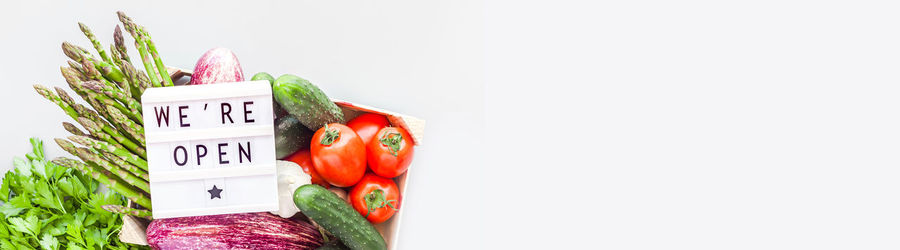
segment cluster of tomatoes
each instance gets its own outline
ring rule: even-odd
[[[414,152],[414,143],[408,132],[401,127],[392,127],[385,116],[369,113],[365,113],[353,119],[345,125],[337,123],[328,124],[314,133],[309,150],[302,150],[287,158],[287,160],[297,163],[312,177],[312,183],[326,187],[333,186],[349,189],[349,202],[357,211],[373,224],[384,222],[391,217],[400,208],[401,196],[398,186],[392,179],[406,172],[412,160]]]

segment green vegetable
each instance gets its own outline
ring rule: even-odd
[[[348,247],[343,245],[340,241],[336,240],[331,241],[324,244],[320,247],[315,250],[349,250],[349,248]]]
[[[383,238],[377,231],[374,226],[364,218],[345,201],[330,191],[320,186],[312,184],[308,184],[300,187],[294,192],[294,201],[296,205],[302,213],[320,225],[339,239],[345,245],[352,249],[386,249],[386,244]]]
[[[142,32],[142,27],[138,27],[131,19],[130,17],[126,16],[123,12],[119,11],[117,13],[121,22],[125,28],[135,40],[135,46],[138,51],[150,80],[151,85],[154,87],[161,87],[164,81],[167,86],[171,86],[171,79],[168,81],[162,80],[169,75],[160,73],[163,71],[156,71],[159,69],[165,69],[164,65],[161,66],[162,62],[156,54],[154,58],[151,58],[149,50],[153,50],[152,53],[157,54],[155,50],[155,46],[151,49],[148,45],[149,37],[145,37],[146,34]],[[159,64],[154,69],[154,62],[150,60],[154,60]]]
[[[273,118],[278,119],[289,114],[279,105],[273,95]],[[265,72],[260,72],[256,74],[251,78],[252,81],[261,80],[266,80],[274,87],[275,78],[269,74]]]
[[[105,205],[101,208],[108,211],[119,214],[128,214],[133,216],[140,217],[148,219],[152,219],[152,213],[147,210],[131,208],[123,206],[117,205]]]
[[[162,86],[175,86],[168,74],[166,67],[165,67],[149,34],[144,28],[143,26],[138,28],[141,35],[152,57],[159,72],[160,77],[163,79],[164,85]]]
[[[101,58],[105,61],[109,63],[112,63],[111,59],[109,58],[101,45],[92,32],[89,28],[89,27],[84,24],[80,22],[79,23],[79,27],[84,34],[92,43],[92,44],[98,52]]]
[[[301,149],[309,147],[314,132],[302,125],[294,116],[285,116],[275,121],[275,134],[276,156],[279,160],[287,157]]]
[[[76,127],[69,123],[64,123],[65,128],[75,135],[67,137],[72,141],[77,143],[94,149],[103,152],[109,152],[130,163],[144,171],[148,171],[148,163],[138,156],[131,153],[125,149],[105,142],[93,139],[87,136]]]
[[[274,81],[273,93],[278,103],[289,113],[297,118],[306,127],[314,131],[329,123],[342,123],[344,118],[343,114],[340,108],[329,99],[319,88],[308,81],[293,75],[287,74],[281,76]]]
[[[62,88],[55,87],[56,94],[46,86],[34,85],[35,91],[61,108],[66,114],[83,127],[79,128],[68,122],[63,122],[64,128],[75,136],[68,138],[86,147],[78,148],[70,142],[60,139],[56,140],[62,148],[85,161],[81,162],[72,159],[58,158],[47,164],[57,166],[69,175],[76,175],[85,180],[78,184],[90,182],[92,193],[100,183],[114,191],[121,202],[100,204],[89,208],[111,215],[99,205],[112,205],[105,208],[118,213],[145,217],[149,215],[151,206],[149,190],[142,111],[140,97],[145,89],[154,86],[172,86],[172,81],[147,30],[136,24],[122,12],[118,12],[118,17],[135,42],[146,72],[135,69],[128,54],[121,28],[117,26],[113,33],[114,42],[106,52],[95,35],[86,25],[79,23],[79,27],[99,54],[97,58],[87,50],[67,42],[62,43],[62,50],[70,60],[67,67],[61,67],[60,72],[71,90],[83,99],[85,105],[78,103]],[[0,227],[0,250],[33,248],[39,245],[48,248],[98,249],[119,248],[116,242],[105,242],[108,237],[116,238],[117,229],[111,230],[91,229],[97,216],[87,215],[87,223],[71,230],[71,237],[85,240],[73,240],[69,238],[54,238],[55,234],[46,237],[33,229],[29,239],[4,241],[9,234],[5,227]],[[18,192],[8,188],[12,182],[4,181],[5,191],[0,189],[1,194],[22,194],[18,198],[0,197],[7,204],[26,204],[20,201],[39,202],[32,197],[36,192]],[[62,206],[55,205],[71,214],[79,207],[65,204],[84,202],[86,198],[71,195],[62,200]],[[21,216],[1,225],[16,225],[23,229],[28,229],[29,217]],[[40,228],[47,229],[46,223],[54,221],[57,217],[37,216]],[[12,209],[11,205],[4,205],[0,212],[9,217],[22,212]],[[144,209],[124,207],[124,199],[129,199]],[[78,190],[61,181],[62,185],[59,190]],[[120,223],[120,216],[109,222]],[[68,228],[64,227],[61,234],[66,234]],[[69,183],[77,178],[67,178]],[[45,203],[49,208],[54,203]],[[29,189],[42,188],[38,186]]]
[[[14,168],[6,173],[0,187],[0,199],[3,203],[0,207],[0,249],[137,249],[146,247],[129,245],[119,241],[117,233],[122,225],[121,215],[104,210],[101,206],[108,205],[125,206],[126,202],[125,198],[114,192],[102,192],[98,189],[100,183],[74,169],[69,169],[47,161],[45,158],[41,140],[32,138],[31,143],[34,149],[26,155],[26,159],[16,157],[13,162]]]
[[[261,80],[265,80],[269,81],[270,85],[273,84],[274,84],[275,78],[271,75],[265,72],[260,72],[256,74],[255,74],[252,76],[251,81]]]

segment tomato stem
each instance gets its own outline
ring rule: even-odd
[[[365,216],[367,219],[371,212],[376,210],[387,206],[391,208],[392,210],[397,211],[398,209],[391,203],[397,200],[386,200],[383,193],[382,189],[375,189],[370,192],[364,196],[365,203],[368,211]]]
[[[398,152],[400,147],[400,141],[401,143],[403,136],[399,133],[385,133],[379,141],[385,146],[389,147],[389,150],[390,154],[396,157],[398,156]]]
[[[325,133],[320,142],[323,145],[330,145],[334,143],[339,137],[340,133],[339,133],[338,129],[333,128],[329,128],[327,124],[324,126],[325,132]]]

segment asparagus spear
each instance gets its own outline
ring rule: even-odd
[[[123,12],[119,11],[117,13],[121,22],[122,22],[124,27],[131,35],[135,40],[135,46],[139,53],[148,75],[151,83],[153,87],[160,87],[162,81],[160,77],[154,69],[154,66],[148,54],[149,54],[143,40],[141,36],[138,32],[136,25],[132,22],[130,18],[126,16]]]
[[[78,119],[79,115],[74,109],[74,108],[62,100],[57,95],[53,94],[51,90],[44,86],[36,83],[33,87],[36,91],[40,95],[54,103],[56,103],[59,107],[63,109],[65,113],[74,119]]]
[[[100,127],[99,125],[92,121],[86,118],[80,117],[77,121],[91,133],[91,134],[100,139],[106,141],[110,143],[118,143],[122,145],[130,151],[137,155],[142,157],[146,157],[146,152],[144,148],[137,145],[116,131],[111,129],[107,126]]]
[[[85,133],[78,128],[74,125],[68,122],[63,122],[63,126],[65,129],[66,130],[76,136],[90,137],[90,135]]]
[[[76,73],[72,75],[76,76],[78,79],[83,80],[88,80],[86,76],[85,77],[85,72],[82,68],[80,64],[70,60],[67,62],[70,68],[76,72]],[[65,67],[60,67],[63,68]]]
[[[105,111],[104,107],[98,98],[103,99],[103,98],[98,97],[93,93],[86,89],[82,87],[82,80],[77,76],[75,76],[79,74],[76,71],[70,68],[60,67],[63,76],[66,80],[72,90],[73,90],[78,94],[95,109],[108,120],[113,120]],[[100,122],[100,119],[94,119],[95,121]]]
[[[87,81],[83,82],[86,87],[97,93],[101,93],[114,99],[126,105],[130,110],[130,111],[140,115],[142,108],[141,104],[122,91],[118,89],[113,88],[99,84],[99,82],[95,81]]]
[[[74,107],[76,103],[75,103],[74,99],[71,98],[65,90],[59,87],[54,87],[54,89],[61,100],[69,105]],[[76,111],[78,111],[77,108]]]
[[[146,161],[140,157],[130,152],[125,148],[91,138],[87,136],[80,136],[77,135],[73,136],[69,136],[68,139],[85,146],[93,148],[100,151],[111,153],[115,155],[136,166],[142,170],[147,171],[148,169],[148,165]]]
[[[102,155],[105,159],[117,166],[141,178],[142,180],[146,181],[150,180],[147,172],[125,161],[121,158],[113,154],[106,152],[95,150],[91,150],[93,153]]]
[[[144,162],[145,166],[147,162],[142,159],[127,149],[126,147],[119,143],[106,133],[102,133],[102,131],[98,131],[101,133],[96,133],[96,131],[87,131],[91,134],[83,135],[75,135],[78,136],[84,136],[84,138],[92,140],[103,144],[100,145],[113,149],[116,152],[123,151],[131,156],[142,160],[134,162]],[[71,136],[69,139],[79,144],[94,148],[94,146],[90,145],[86,145],[81,141],[73,140]]]
[[[88,165],[78,161],[71,159],[60,157],[51,161],[55,164],[66,167],[76,169],[89,176],[113,190],[119,193],[136,203],[145,208],[152,209],[150,200],[147,195],[124,183],[120,183],[114,178],[110,178],[111,174],[106,171],[98,169],[93,169]]]
[[[132,97],[139,101],[144,90],[147,88],[151,87],[149,81],[144,73],[137,71],[128,61],[123,61],[122,68],[123,71],[129,79],[129,81],[132,85],[130,88],[132,92]]]
[[[62,47],[65,54],[71,59],[84,65],[86,64],[85,61],[89,61],[90,69],[86,66],[82,67],[89,76],[93,77],[96,75],[101,77],[105,77],[113,81],[118,82],[123,80],[124,75],[110,63],[101,60],[97,60],[92,57],[82,48],[67,42],[63,42]]]
[[[129,62],[122,58],[122,54],[112,43],[110,46],[112,59],[120,69],[125,76],[125,80],[119,84],[119,87],[128,95],[138,101],[139,101],[142,93],[139,86],[138,79],[134,75],[134,71],[126,67],[131,67]]]
[[[166,68],[163,63],[151,38],[148,32],[147,33],[143,26],[139,27],[139,31],[145,39],[148,48],[151,55],[155,62],[155,64],[159,71],[160,76],[163,80],[164,83],[163,86],[174,86],[174,85],[168,73]]]
[[[61,73],[68,84],[72,90],[83,97],[85,95],[83,90],[79,88],[76,84],[83,81],[87,81],[86,77],[78,71],[73,68],[60,67]]]
[[[132,80],[127,71],[123,70],[119,70],[123,73],[123,78],[121,82],[116,82],[121,89],[123,93],[127,95],[128,97],[132,97]],[[118,52],[115,48],[113,44],[110,44],[111,57],[113,61],[117,67],[122,68],[123,62]]]
[[[52,102],[56,103],[61,108],[72,118],[78,121],[83,126],[97,136],[100,134],[106,133],[116,142],[120,143],[134,152],[140,155],[145,155],[146,153],[143,147],[139,146],[135,143],[127,139],[115,130],[104,124],[102,127],[95,122],[87,118],[83,117],[71,106],[65,102],[59,97],[51,92],[47,87],[37,84],[33,87],[39,94]]]
[[[108,125],[108,123],[95,111],[83,105],[79,104],[75,104],[73,107],[81,116],[91,120],[96,123]]]
[[[104,104],[111,105],[118,109],[127,116],[137,122],[143,124],[143,120],[141,114],[141,110],[138,103],[132,99],[133,103],[127,105],[130,107],[126,107],[119,103],[111,99],[105,94],[109,94],[118,95],[112,91],[104,91],[105,87],[104,89],[97,81],[87,81],[76,84],[83,89],[91,90],[94,93],[88,92],[89,98],[99,101]],[[118,97],[122,97],[121,95]]]
[[[107,124],[99,114],[92,110],[80,104],[75,103],[73,99],[61,88],[57,87],[54,87],[61,100],[69,105],[78,113],[80,117],[85,117],[95,122],[102,124]]]
[[[117,205],[104,205],[100,206],[105,210],[113,213],[129,215],[148,219],[152,219],[152,214],[149,210],[131,208],[123,206]]]
[[[114,120],[122,125],[123,129],[127,133],[133,138],[137,140],[140,145],[145,146],[146,144],[144,137],[144,128],[139,124],[135,123],[129,119],[117,109],[113,107],[107,106],[107,110]]]
[[[118,50],[116,49],[114,44],[110,44],[110,56],[113,64],[117,67],[121,68],[122,61],[120,56],[118,54]],[[125,74],[124,70],[122,73]],[[127,73],[125,76],[126,76],[127,79]]]
[[[130,64],[131,61],[128,55],[121,29],[119,25],[116,25],[113,36],[114,42],[115,50],[117,50],[122,60],[122,61],[126,61]]]
[[[124,75],[121,71],[117,69],[115,65],[103,62],[104,61],[97,61],[92,61],[105,79],[114,82],[118,84],[126,80]]]
[[[87,130],[91,137],[99,139],[111,144],[117,144],[121,145],[114,139],[109,135],[102,131],[98,126],[98,125],[89,119],[87,118],[81,117],[77,119],[78,123]]]
[[[96,38],[90,29],[84,24],[80,22],[78,23],[79,27],[86,37],[90,40],[94,47],[98,52],[98,53],[103,60],[109,63],[113,63],[112,62],[102,47],[100,43]]]
[[[103,75],[95,66],[93,61],[86,57],[81,57],[79,62],[82,64],[82,69],[84,69],[84,75],[90,79],[101,81],[111,87],[115,87],[118,86],[108,81],[106,81]]]
[[[76,62],[81,62],[83,58],[84,54],[82,53],[81,52],[81,48],[77,46],[67,42],[63,42],[62,45],[62,49],[65,55],[72,60]]]
[[[73,108],[77,112],[80,117],[85,117],[99,123],[105,124],[105,123],[98,113],[95,112],[95,111],[75,102],[68,94],[65,90],[59,87],[53,87],[61,100]]]
[[[114,174],[129,184],[149,193],[149,184],[145,181],[141,180],[136,176],[129,172],[119,168],[106,161],[84,148],[79,148],[70,142],[66,140],[58,138],[55,138],[56,143],[64,150],[82,159],[83,161],[95,164],[101,167],[107,171]]]
[[[103,159],[85,148],[74,148],[77,154],[83,161],[95,164],[112,173],[123,180],[127,183],[149,193],[149,183],[130,172],[118,167],[115,165]],[[66,141],[61,139],[56,142],[62,141]],[[74,147],[71,143],[68,144]]]

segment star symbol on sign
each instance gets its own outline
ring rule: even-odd
[[[216,185],[214,185],[212,189],[208,190],[207,190],[210,194],[210,199],[218,198],[221,199],[220,193],[224,190],[216,187]]]

